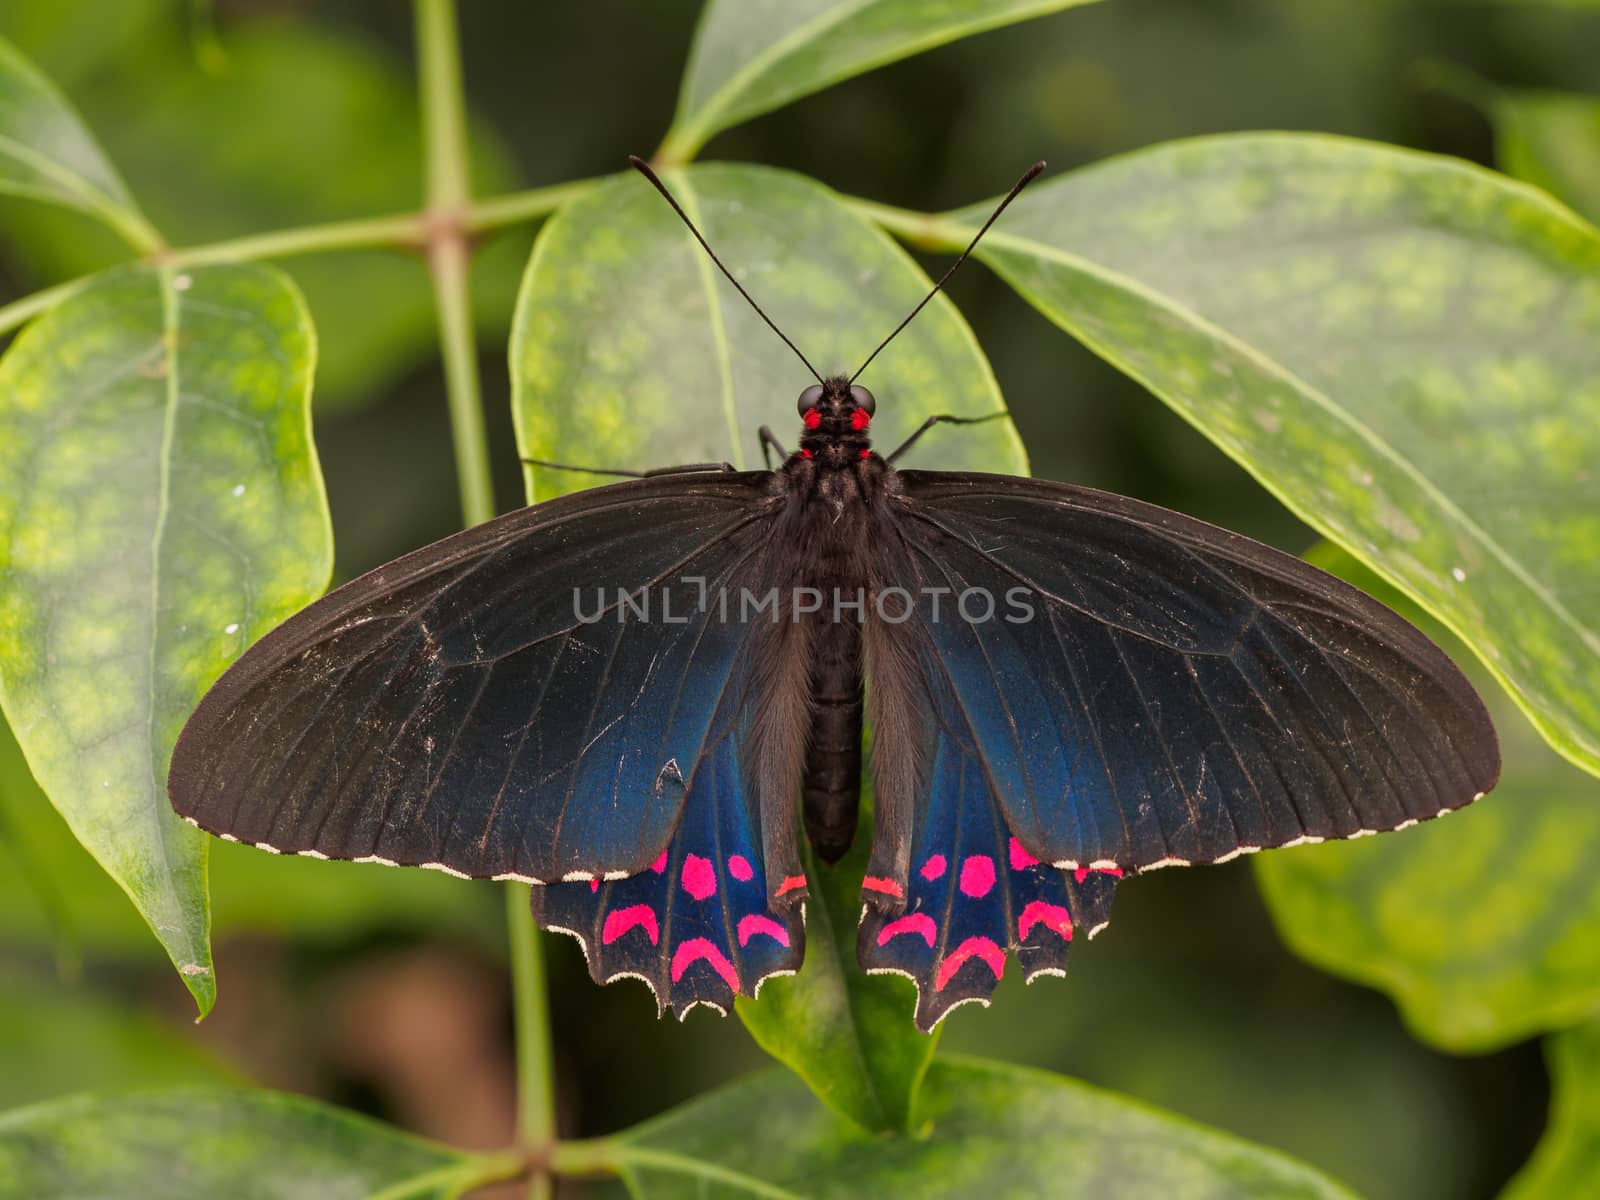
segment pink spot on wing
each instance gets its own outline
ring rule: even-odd
[[[984,855],[974,855],[965,859],[961,867],[960,888],[967,897],[980,898],[987,894],[994,885],[996,877],[994,863],[991,857]]]
[[[1008,851],[1009,857],[1009,863],[1012,869],[1020,871],[1039,864],[1040,860],[1029,853],[1014,836],[1009,839]]]
[[[656,873],[661,874],[665,872],[668,860],[667,851],[663,850],[655,862],[651,864],[650,869]]]
[[[682,870],[682,882],[685,890],[696,900],[705,900],[716,892],[716,877],[714,868],[709,859],[690,853],[685,859]]]
[[[904,933],[914,933],[923,937],[931,949],[934,945],[937,934],[937,927],[932,918],[925,913],[908,914],[886,924],[878,933],[877,944],[882,947],[895,937]]]
[[[1034,925],[1041,924],[1054,931],[1064,939],[1070,941],[1073,934],[1072,920],[1069,911],[1064,907],[1037,900],[1027,903],[1018,920],[1018,939],[1026,939]]]
[[[806,880],[804,875],[786,877],[779,886],[776,894],[780,896],[790,891],[806,887]]]
[[[742,948],[747,945],[751,937],[758,933],[766,934],[787,948],[791,943],[786,929],[780,922],[763,914],[749,914],[741,918],[737,931],[739,944]]]
[[[638,904],[614,910],[607,914],[602,931],[602,944],[609,945],[635,927],[644,927],[652,945],[657,944],[659,935],[658,919],[654,911],[648,904]]]
[[[753,868],[747,859],[740,855],[732,855],[728,861],[728,871],[733,878],[741,882],[747,882],[753,878]]]
[[[589,881],[591,892],[593,894],[598,892],[600,885],[599,879],[595,878]]]
[[[946,870],[947,862],[943,854],[934,854],[928,858],[919,872],[925,880],[934,881],[940,878]]]
[[[1075,869],[1074,876],[1076,882],[1083,883],[1090,873],[1110,875],[1115,878],[1123,878],[1122,868],[1113,866],[1108,868],[1100,868],[1080,867]]]
[[[902,888],[895,880],[887,878],[867,876],[863,881],[862,886],[863,890],[887,894],[896,898],[902,898],[904,894]]]
[[[732,991],[738,991],[739,986],[737,974],[732,964],[709,939],[699,937],[686,940],[679,945],[674,953],[671,968],[671,981],[677,984],[689,966],[701,959],[707,960]]]
[[[942,990],[965,962],[970,958],[978,957],[990,968],[997,981],[1002,978],[1005,964],[1005,954],[994,941],[986,937],[975,937],[967,939],[941,962],[936,975],[936,990]]]

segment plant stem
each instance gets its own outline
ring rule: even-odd
[[[943,216],[903,209],[860,198],[845,196],[843,200],[852,211],[889,231],[917,249],[932,252],[958,252],[966,247],[978,225],[967,226]]]
[[[470,254],[468,220],[470,189],[465,118],[454,0],[416,0],[415,8],[425,143],[427,258],[435,294],[463,513],[466,524],[478,524],[495,514],[469,290]],[[529,1151],[546,1154],[555,1137],[550,1046],[541,953],[525,885],[507,883],[506,892],[517,1044],[518,1130]],[[545,1200],[552,1190],[548,1173],[536,1170],[529,1180],[529,1200]]]

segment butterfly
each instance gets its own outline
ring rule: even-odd
[[[1477,800],[1499,777],[1497,738],[1480,699],[1446,654],[1392,610],[1297,558],[1175,512],[1080,486],[998,475],[900,470],[894,464],[937,417],[887,456],[870,442],[876,397],[850,377],[815,375],[798,399],[800,441],[764,471],[700,465],[611,484],[518,510],[404,556],[328,594],[255,643],[206,694],[177,741],[168,781],[174,809],[202,829],[273,852],[432,868],[460,876],[529,881],[538,923],[576,936],[596,982],[638,977],[681,1016],[700,1003],[720,1009],[802,963],[807,882],[801,837],[824,863],[837,861],[856,839],[864,726],[871,726],[874,807],[857,942],[860,964],[916,983],[915,1023],[928,1031],[959,1003],[987,1000],[1013,958],[1026,978],[1063,973],[1071,941],[1104,927],[1118,880],[1167,865],[1224,862],[1246,852],[1403,828]],[[992,224],[1041,163],[995,209]]]

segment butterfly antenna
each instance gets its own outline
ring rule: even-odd
[[[637,156],[629,155],[628,160],[631,166],[640,172],[663,196],[705,251],[712,261],[760,317],[795,354],[812,374],[819,384],[824,382],[822,377],[794,343],[770,318],[718,257],[690,218],[649,165]]]
[[[862,365],[849,379],[852,384],[877,356],[918,314],[939,292],[968,257],[978,242],[1020,192],[1046,168],[1046,162],[1038,161],[1029,168],[1000,202],[987,220],[960,255],[922,300],[873,351]]]

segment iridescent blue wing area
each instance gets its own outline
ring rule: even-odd
[[[665,477],[600,488],[508,514],[388,564],[315,602],[252,647],[206,695],[176,744],[168,786],[175,810],[214,834],[284,853],[429,866],[460,875],[551,881],[642,873],[665,850],[718,714],[735,691],[746,631],[697,602],[741,577],[769,537],[772,508],[762,473]]]
[[[803,955],[803,905],[769,906],[759,805],[741,767],[741,750],[748,740],[750,704],[741,701],[726,705],[714,725],[708,748],[691,778],[682,817],[666,851],[643,873],[621,880],[559,883],[533,890],[534,913],[541,926],[571,934],[582,944],[592,978],[601,985],[621,977],[640,978],[650,986],[661,1010],[670,1005],[680,1018],[698,1003],[726,1012],[736,993],[754,996],[765,977],[798,971]],[[798,876],[788,881],[792,889],[803,884]]]
[[[1065,973],[1068,948],[1075,937],[1091,937],[1107,922],[1116,873],[1064,871],[1036,858],[1011,833],[985,779],[981,752],[947,720],[930,739],[924,791],[912,834],[910,864],[903,911],[866,905],[858,931],[858,959],[867,971],[902,973],[918,985],[916,1024],[928,1032],[956,1005],[976,1001],[984,1004],[1014,955],[1025,979]],[[869,877],[878,888],[892,885],[888,877]]]
[[[863,963],[907,970],[921,988],[920,1020],[957,1000],[987,995],[1002,961],[987,944],[1020,946],[1019,917],[1030,902],[1066,907],[1076,929],[1085,922],[1052,878],[1002,873],[999,863],[1012,836],[1026,857],[1075,874],[1219,861],[1264,848],[1399,828],[1467,804],[1494,785],[1500,764],[1495,734],[1478,696],[1447,656],[1404,620],[1369,597],[1294,557],[1170,511],[1089,489],[1010,477],[902,472],[892,520],[876,533],[877,591],[896,586],[910,594],[910,620],[867,624],[869,676],[893,674],[894,695],[873,700],[875,725],[913,730],[914,754],[880,746],[873,761],[879,801],[861,947]],[[994,859],[997,885],[981,897],[962,890],[959,871],[973,853]],[[946,876],[924,881],[920,872],[931,857],[945,860]],[[917,767],[880,776],[883,760]],[[885,932],[928,928],[934,937]]]
[[[1125,498],[1043,481],[909,473],[903,475],[908,548],[925,584],[993,596],[996,611],[989,621],[967,620],[959,610],[925,624],[923,670],[954,693],[1010,826],[1028,849],[1049,862],[1141,869],[1172,863],[1212,862],[1271,846],[1388,830],[1466,805],[1494,785],[1500,767],[1496,736],[1480,699],[1450,659],[1414,627],[1370,597],[1296,558],[1181,515]]]

